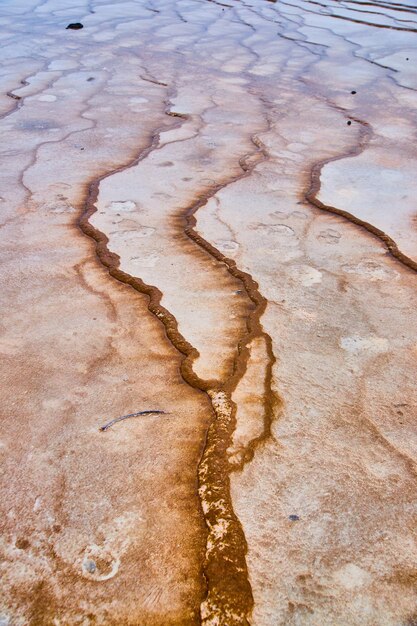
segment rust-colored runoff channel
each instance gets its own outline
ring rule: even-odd
[[[206,555],[203,570],[207,585],[207,596],[201,607],[201,623],[211,622],[226,626],[248,625],[253,607],[253,597],[246,562],[247,545],[241,525],[234,512],[230,494],[230,471],[240,468],[253,457],[256,447],[270,436],[274,409],[281,401],[271,389],[273,365],[275,361],[271,338],[263,331],[260,320],[267,303],[259,291],[257,284],[250,275],[238,269],[235,262],[222,254],[195,231],[195,214],[209,199],[226,186],[249,175],[258,162],[268,159],[264,146],[256,137],[252,137],[255,152],[240,159],[241,174],[229,178],[212,188],[210,192],[200,196],[174,218],[178,227],[185,235],[214,259],[225,266],[230,274],[240,281],[248,299],[248,309],[245,332],[239,339],[231,375],[225,382],[202,380],[193,371],[193,362],[199,355],[197,350],[180,334],[175,316],[161,305],[162,293],[158,288],[147,284],[121,270],[119,256],[108,249],[108,238],[90,224],[89,219],[96,210],[95,204],[98,197],[100,183],[103,179],[136,165],[158,146],[160,134],[165,127],[155,131],[148,146],[126,165],[118,168],[92,181],[89,186],[85,206],[77,222],[83,233],[95,241],[97,256],[111,276],[149,298],[148,308],[163,324],[169,340],[182,356],[180,370],[185,383],[204,392],[209,396],[213,409],[212,419],[207,431],[204,450],[197,470],[201,508],[208,531]],[[231,400],[231,395],[246,370],[250,353],[248,345],[256,337],[262,337],[266,342],[268,358],[263,394],[264,412],[264,426],[262,434],[248,443],[241,465],[232,468],[228,459],[227,450],[231,444],[236,422],[236,408]],[[171,128],[178,128],[188,116],[172,113],[169,109],[171,103],[167,98],[165,114],[178,119]]]

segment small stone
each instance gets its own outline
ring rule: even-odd
[[[354,90],[352,90],[351,93],[353,95],[355,95],[357,92]]]
[[[352,122],[349,120],[347,122],[348,127],[349,126],[350,126]]]
[[[96,570],[97,569],[96,564],[93,560],[87,559],[83,562],[83,566],[84,570],[91,574],[93,574]]]
[[[298,515],[292,514],[288,516],[288,519],[291,521],[299,521],[299,519],[300,519]]]
[[[83,28],[83,24],[79,23],[70,23],[65,29],[78,30]]]

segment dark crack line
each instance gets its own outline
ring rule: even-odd
[[[364,121],[349,115],[350,120],[360,124],[361,128],[361,135],[359,144],[348,152],[341,155],[320,161],[313,166],[311,173],[310,187],[305,194],[305,199],[317,208],[343,217],[347,219],[354,224],[360,226],[379,239],[386,247],[392,256],[412,271],[417,272],[417,263],[412,259],[400,251],[396,242],[386,233],[372,224],[362,220],[349,212],[321,202],[317,197],[320,190],[321,183],[320,178],[321,172],[326,164],[348,158],[357,156],[363,152],[368,144],[373,134],[370,126]]]

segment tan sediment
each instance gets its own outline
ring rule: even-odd
[[[318,163],[317,184],[326,187],[322,160],[351,149],[363,126],[352,123],[353,136],[328,107],[314,111],[314,102],[298,89],[299,73],[313,82],[312,95],[321,90],[348,107],[357,105],[342,95],[347,85],[380,95],[380,103],[388,102],[385,81],[356,61],[361,52],[348,46],[347,23],[324,15],[316,24],[344,28],[340,42],[309,28],[302,6],[292,21],[280,15],[280,27],[264,25],[245,10],[242,2],[223,14],[212,4],[186,3],[177,7],[191,18],[187,30],[175,5],[162,7],[161,18],[148,22],[144,11],[160,12],[137,4],[131,16],[102,5],[87,46],[44,49],[56,56],[90,51],[95,63],[78,69],[106,69],[107,58],[120,57],[78,115],[94,124],[88,132],[78,134],[84,123],[50,149],[46,145],[28,167],[36,164],[8,187],[27,191],[24,201],[14,203],[11,219],[16,220],[4,243],[10,243],[13,261],[5,265],[13,284],[5,360],[5,437],[8,442],[3,524],[9,538],[3,592],[14,612],[10,619],[29,623],[169,625],[250,623],[260,625],[410,622],[415,615],[413,498],[412,337],[402,342],[400,326],[413,326],[408,287],[413,277],[387,253],[379,240],[330,207],[298,203],[309,187],[313,164]],[[198,127],[196,149],[172,148],[177,174],[168,195],[153,194],[159,190],[152,163],[144,167],[151,185],[145,185],[154,199],[148,208],[140,201],[141,168],[125,177],[135,185],[137,223],[162,206],[156,238],[131,244],[142,259],[152,245],[162,260],[138,275],[159,290],[144,284],[126,290],[126,281],[112,280],[111,267],[136,276],[115,221],[115,228],[102,228],[100,218],[89,218],[109,238],[97,239],[109,264],[97,263],[94,243],[69,226],[75,218],[54,220],[57,191],[66,183],[73,207],[85,201],[85,183],[124,165],[149,144],[156,162],[165,143],[150,132],[161,124],[160,95],[170,83],[211,93],[226,79],[248,85],[241,89],[242,115],[239,121],[222,94],[215,100],[220,114],[206,117],[205,111],[188,131],[165,134],[175,143]],[[253,149],[246,146],[252,132],[259,132],[258,109],[243,98],[266,92],[271,100],[271,134],[264,136],[271,158],[240,183],[215,196],[220,222],[205,232],[201,220],[205,169],[215,172],[216,182],[239,180],[238,156]],[[111,547],[114,518],[120,513],[129,515],[119,529],[129,547],[113,580],[92,579],[75,552],[102,539]],[[128,420],[102,435],[97,428],[109,419],[148,407],[166,409],[166,418]],[[230,256],[257,281],[268,302],[265,308],[256,283],[232,276],[231,260],[204,247],[207,240]],[[281,419],[271,425],[279,400],[270,392],[274,358],[269,338],[280,358],[273,372],[285,397]],[[210,308],[219,324],[207,324],[202,342],[199,317],[190,306],[194,276],[196,310]],[[58,105],[38,104],[21,93],[25,112],[36,117]],[[45,501],[41,512],[32,513],[30,488],[39,481]],[[340,338],[363,341],[367,351],[343,354]],[[231,141],[218,144],[229,113],[241,128],[231,133]],[[372,108],[356,107],[356,116],[371,120],[375,130],[383,128]],[[261,143],[251,157],[240,159],[242,171],[263,160]],[[266,345],[255,377],[251,369],[256,341]],[[407,117],[397,93],[390,103],[398,124]],[[340,225],[336,241],[325,241],[319,228]],[[167,110],[165,130],[187,118]],[[241,443],[238,468],[230,456],[229,441]],[[6,145],[29,153],[31,136]],[[358,571],[365,588],[342,589]],[[183,194],[181,176],[184,166],[195,170]],[[223,229],[237,247],[221,247],[218,231]],[[374,358],[371,346],[387,339],[387,351]],[[321,200],[356,212],[330,193]],[[54,391],[61,403],[45,411],[41,399],[52,400]],[[330,41],[329,52],[313,57],[314,47]],[[171,297],[165,274],[167,266],[174,265]],[[306,41],[288,44],[305,25]],[[188,366],[194,389],[178,373]],[[132,390],[125,384],[125,372],[137,378]],[[239,134],[245,147],[228,153]],[[148,313],[140,290],[163,325]],[[239,426],[257,423],[238,440]],[[314,81],[315,57],[325,62]],[[114,185],[115,200],[130,188]],[[213,367],[211,356],[229,341]],[[64,319],[76,302],[81,312]],[[73,85],[83,94],[82,73]],[[16,357],[18,336],[27,337]],[[50,138],[42,128],[35,135],[40,140]],[[68,114],[78,98],[68,97]],[[88,401],[78,403],[77,394],[88,394]],[[209,359],[204,347],[213,336]],[[192,279],[175,282],[184,271]],[[39,528],[47,539],[39,548]],[[105,200],[96,206],[107,216]],[[120,71],[132,61],[132,73]],[[19,101],[4,98],[7,108]],[[288,514],[301,514],[294,524]],[[46,516],[55,516],[53,530]]]
[[[349,119],[361,125],[360,140],[356,146],[347,152],[328,159],[321,160],[312,167],[311,174],[310,186],[304,196],[306,200],[319,209],[341,216],[353,223],[363,228],[382,241],[392,256],[413,271],[417,272],[417,263],[412,259],[400,251],[396,242],[386,233],[372,224],[359,218],[351,213],[320,201],[317,197],[320,190],[320,177],[322,169],[326,164],[348,158],[357,156],[363,152],[372,136],[372,131],[370,126],[366,122],[349,115]]]
[[[263,331],[260,320],[268,302],[260,293],[257,284],[249,274],[238,269],[235,262],[224,255],[199,235],[195,229],[195,213],[212,197],[228,185],[249,175],[258,163],[268,158],[265,148],[256,136],[250,137],[256,150],[238,160],[243,173],[214,186],[174,218],[187,237],[225,267],[230,274],[241,282],[250,302],[248,308],[245,333],[239,340],[231,374],[225,381],[203,380],[193,370],[193,362],[200,354],[179,332],[177,320],[161,303],[162,294],[159,289],[121,270],[119,256],[108,249],[108,237],[91,225],[89,219],[96,210],[100,182],[117,172],[127,169],[141,161],[157,146],[161,129],[157,129],[153,134],[148,147],[127,164],[91,182],[83,212],[77,222],[83,233],[95,240],[97,256],[113,278],[131,287],[149,298],[148,309],[163,323],[168,340],[182,355],[180,371],[184,381],[193,387],[207,393],[213,408],[213,417],[207,432],[204,450],[197,471],[201,506],[208,532],[206,556],[203,568],[208,587],[207,596],[201,607],[201,622],[208,625],[227,624],[248,624],[253,606],[253,598],[245,558],[247,547],[242,527],[234,512],[230,494],[230,471],[240,469],[252,458],[257,447],[270,436],[274,409],[280,400],[272,390],[272,368],[275,361],[271,338]],[[246,370],[249,355],[248,344],[256,337],[263,337],[268,357],[263,390],[263,432],[249,442],[240,464],[229,465],[227,450],[231,444],[236,421],[236,408],[231,399],[231,394]],[[165,114],[182,120],[189,119],[187,115],[170,111],[168,99]],[[180,122],[171,128],[177,128]]]
[[[85,182],[132,158],[132,144],[143,147],[146,137],[127,110],[124,121],[110,122],[117,130],[117,141],[109,143],[104,137],[107,123],[100,118],[90,134],[63,133],[62,140],[45,146],[43,130],[39,134],[40,149],[31,143],[33,135],[19,129],[21,117],[39,112],[38,98],[23,98],[24,106],[5,121],[12,130],[3,148],[22,152],[7,183],[7,204],[2,200],[2,211],[12,216],[2,231],[4,316],[1,330],[3,434],[0,441],[3,467],[1,540],[2,564],[1,619],[16,623],[62,623],[149,624],[161,626],[199,623],[199,607],[206,591],[201,569],[205,548],[205,525],[200,513],[195,472],[211,407],[204,395],[187,386],[178,374],[179,356],[165,338],[163,327],[146,311],[143,297],[112,279],[95,258],[94,247],[73,225],[75,210],[85,198]],[[126,422],[103,435],[97,428],[108,419],[143,408],[164,408],[170,415],[163,419],[144,418]],[[94,138],[94,157],[78,160],[71,149],[72,140]],[[96,577],[85,571],[82,556],[92,548],[96,551]],[[151,129],[161,122],[159,102],[155,96],[153,113],[147,119]],[[152,94],[163,89],[138,84]],[[129,140],[122,134],[129,124]],[[89,114],[97,110],[88,101]],[[110,569],[110,557],[117,567]]]

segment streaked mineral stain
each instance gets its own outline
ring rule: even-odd
[[[2,312],[0,335],[2,390],[1,580],[0,625],[147,625],[360,626],[413,624],[417,613],[415,589],[417,565],[416,307],[417,233],[416,195],[417,9],[411,1],[307,0],[145,0],[4,0],[0,8],[2,51],[0,117],[2,164],[1,206]]]

